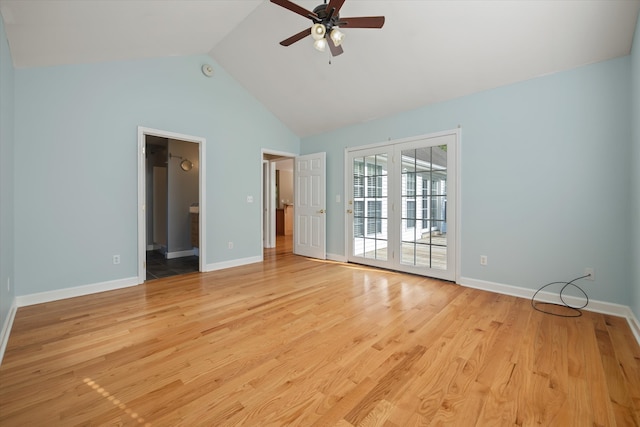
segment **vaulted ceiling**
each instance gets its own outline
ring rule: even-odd
[[[310,21],[266,0],[0,0],[0,7],[15,67],[36,67],[182,55],[208,54],[275,115],[299,136],[307,136],[535,77],[629,54],[640,7],[640,0],[391,0],[346,0],[340,16],[361,16],[384,15],[387,21],[382,29],[345,29],[344,54],[336,57],[314,50],[310,36],[288,47],[279,46],[280,41],[310,26]],[[310,11],[322,0],[296,0],[298,4]]]

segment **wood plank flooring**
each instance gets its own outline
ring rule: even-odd
[[[18,309],[0,373],[0,426],[287,426],[640,426],[640,349],[624,319],[588,312],[579,318],[561,318],[534,311],[527,300],[476,290],[421,277],[358,266],[312,260],[290,254],[286,248],[265,253],[265,262],[216,272],[155,280],[140,286]]]

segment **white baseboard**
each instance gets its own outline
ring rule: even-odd
[[[17,310],[16,299],[14,298],[8,314],[4,321],[2,329],[0,333],[0,365],[2,362],[3,358],[8,342],[10,333]]]
[[[124,288],[138,285],[138,277],[131,277],[129,278],[121,279],[86,285],[49,291],[19,296],[16,297],[16,306],[20,307],[49,302],[64,299]]]
[[[220,270],[228,268],[236,267],[254,263],[258,263],[264,261],[261,256],[251,257],[239,259],[210,264],[205,265],[205,272]]]
[[[347,257],[343,255],[327,253],[326,255],[328,260],[330,260],[338,262],[347,262]]]
[[[635,316],[632,310],[629,307],[629,315],[627,316],[627,320],[632,331],[638,343],[640,344],[640,323],[636,317]]]
[[[196,255],[195,254],[194,248],[189,250],[170,252],[165,253],[166,259],[170,259],[184,257]]]
[[[640,345],[640,324],[629,307],[624,305],[590,299],[588,305],[584,310],[626,318],[637,341]],[[529,299],[535,294],[536,290],[469,278],[461,277],[459,283],[462,286]],[[536,300],[543,302],[558,303],[562,303],[557,293],[541,291],[536,296]],[[582,306],[586,301],[585,299],[571,296],[563,296],[564,300],[569,304],[573,306]]]

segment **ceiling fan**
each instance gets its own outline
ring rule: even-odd
[[[326,0],[311,11],[304,8],[288,0],[271,0],[271,2],[281,6],[293,12],[312,20],[314,25],[280,42],[281,46],[288,46],[310,35],[314,38],[314,46],[317,50],[324,51],[328,45],[332,56],[337,56],[343,53],[341,45],[345,35],[338,28],[382,28],[385,21],[385,16],[359,17],[343,18],[339,16],[339,12],[345,1],[346,0],[330,0],[328,4]]]

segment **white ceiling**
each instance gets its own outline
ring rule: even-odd
[[[307,136],[543,75],[629,54],[640,5],[640,0],[443,0],[347,0],[341,11],[342,17],[384,15],[387,21],[382,29],[345,29],[344,54],[330,60],[329,54],[313,50],[310,36],[286,48],[278,43],[308,26],[312,21],[265,0],[0,0],[0,6],[15,67],[34,67],[154,57],[209,54],[275,115],[299,136]],[[322,0],[296,0],[297,4],[311,10]]]

